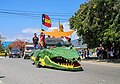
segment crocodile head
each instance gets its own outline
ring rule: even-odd
[[[39,52],[37,55],[36,60],[36,64],[43,65],[41,66],[46,66],[58,69],[69,70],[81,70],[81,71],[83,70],[80,63],[81,60],[79,56],[77,51],[73,48],[69,48],[65,47],[66,48],[60,47],[56,47],[58,48],[48,49],[42,50],[40,51],[40,50],[36,52]]]

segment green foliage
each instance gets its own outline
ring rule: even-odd
[[[0,44],[0,53],[3,49],[1,45]]]
[[[70,24],[70,28],[73,29],[77,29],[77,32],[80,37],[82,35],[84,43],[87,43],[88,45],[88,47],[92,48],[98,46],[99,46],[100,43],[104,43],[107,44],[107,42],[113,43],[112,42],[118,43],[119,41],[120,43],[120,1],[118,0],[90,0],[90,1],[81,5],[80,6],[80,7],[77,12],[76,12],[74,16],[72,16],[69,20]]]
[[[5,39],[1,34],[0,37],[0,52],[3,51],[4,51],[2,45],[3,38],[4,39]]]

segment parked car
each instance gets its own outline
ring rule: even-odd
[[[24,59],[26,59],[30,58],[31,53],[34,48],[34,46],[32,45],[25,45],[24,55]]]
[[[20,58],[22,54],[19,48],[13,48],[10,50],[9,57],[10,58]]]

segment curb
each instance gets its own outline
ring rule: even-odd
[[[116,63],[120,64],[120,59],[107,59],[101,60],[97,59],[99,60],[93,59],[83,59],[80,61],[84,61],[85,63],[85,61],[94,62],[99,62],[112,63]]]

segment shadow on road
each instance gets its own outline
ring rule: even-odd
[[[70,70],[62,69],[58,69],[53,67],[49,67],[48,67],[45,66],[40,68],[44,68],[54,70],[64,71],[73,72],[78,72],[85,71],[83,69],[79,70]]]
[[[5,78],[5,76],[0,76],[0,78]]]

